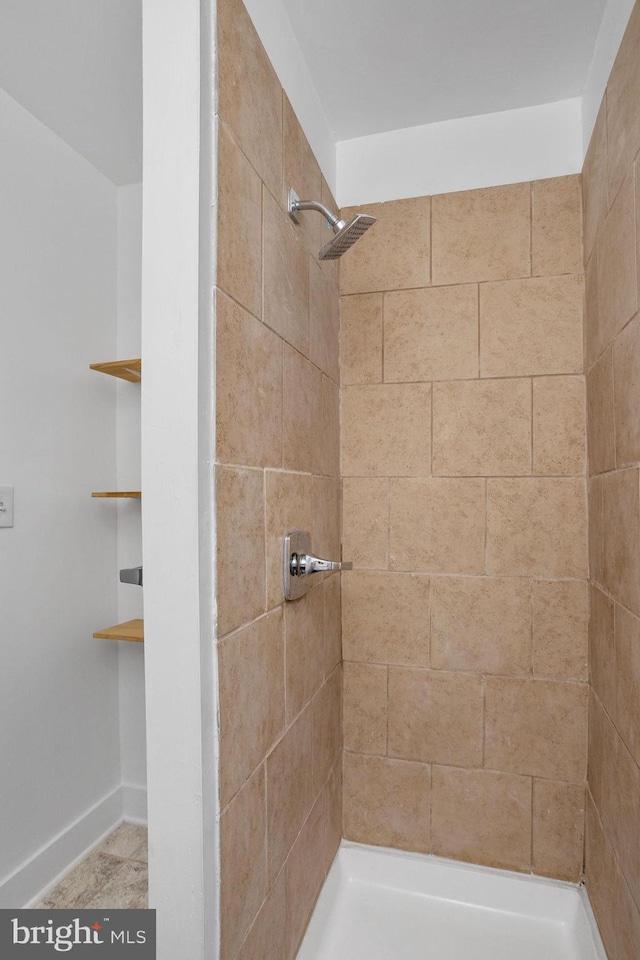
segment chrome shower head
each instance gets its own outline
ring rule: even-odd
[[[357,213],[347,222],[335,215],[323,204],[317,201],[301,201],[293,189],[289,187],[288,198],[288,213],[295,223],[299,223],[298,212],[302,210],[315,210],[325,216],[335,235],[321,250],[319,254],[319,260],[332,260],[340,258],[362,235],[366,230],[376,222],[376,218],[365,214]]]
[[[336,232],[334,236],[321,250],[319,254],[319,260],[332,260],[340,258],[363,234],[366,230],[376,222],[376,218],[365,214],[357,213],[348,222],[340,221],[333,228]]]

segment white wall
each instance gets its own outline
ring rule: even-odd
[[[124,815],[130,819],[146,819],[146,760],[145,727],[144,650],[143,644],[124,642],[119,644],[120,736],[121,769],[123,785]],[[117,299],[117,355],[121,360],[141,357],[141,267],[142,245],[142,183],[118,188]],[[116,474],[118,490],[141,490],[140,447],[141,443],[140,410],[141,389],[139,385],[117,380]],[[117,515],[117,570],[142,564],[141,502],[137,500],[120,500],[113,505]],[[134,585],[118,583],[118,623],[143,616],[143,590]]]
[[[316,89],[281,0],[245,0],[246,6],[282,84],[289,97],[326,178],[341,206],[378,202],[420,195],[441,193],[571,174],[581,169],[607,81],[636,0],[608,0],[582,97],[538,106],[389,131],[383,134],[334,142]]]
[[[343,207],[418,196],[438,194],[580,173],[582,165],[581,100],[577,98],[556,103],[413,127],[337,143],[337,202]]]
[[[0,530],[0,635],[3,643],[0,682],[0,906],[21,906],[35,891],[39,869],[19,870],[34,856],[55,874],[91,841],[79,823],[67,836],[65,832],[94,806],[91,832],[108,828],[114,804],[99,805],[119,787],[118,652],[114,643],[92,639],[92,631],[116,622],[116,543],[112,504],[91,499],[91,490],[110,489],[115,482],[115,404],[110,379],[89,370],[89,363],[113,358],[116,344],[116,188],[7,95],[0,92],[0,483],[15,485],[15,526]]]

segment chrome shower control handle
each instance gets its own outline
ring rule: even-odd
[[[347,562],[332,561],[314,555],[311,551],[310,534],[305,531],[292,531],[285,536],[283,542],[283,592],[286,600],[296,600],[308,592],[312,584],[311,575],[315,573],[336,571],[353,569],[353,563]]]
[[[345,570],[349,570],[353,568],[353,562],[346,562],[332,561],[317,557],[311,554],[297,554],[295,553],[291,555],[290,570],[292,576],[308,576],[314,573],[321,572]]]

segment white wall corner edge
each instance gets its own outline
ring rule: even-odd
[[[496,186],[579,173],[582,167],[582,98],[572,98],[554,103],[429,124],[344,141],[337,143],[337,201],[341,207]]]
[[[0,881],[0,908],[11,908],[32,907],[46,896],[66,873],[76,865],[125,818],[123,786],[119,786],[96,803],[39,850],[10,875]]]

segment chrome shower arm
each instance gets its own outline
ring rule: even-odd
[[[318,255],[318,260],[332,260],[339,259],[345,251],[349,249],[377,219],[371,215],[359,213],[354,214],[348,222],[341,219],[322,203],[318,201],[308,200],[301,201],[293,189],[289,187],[288,194],[288,214],[296,224],[300,224],[299,211],[310,210],[319,212],[326,218],[333,231],[334,235],[328,243],[323,246]]]
[[[293,208],[295,211],[304,210],[315,210],[321,213],[329,222],[335,231],[340,230],[344,223],[339,217],[332,213],[330,209],[323,204],[317,201],[305,201],[297,200]]]
[[[336,234],[346,223],[337,216],[327,207],[319,201],[305,200],[300,200],[294,190],[290,188],[288,194],[288,211],[293,220],[297,223],[300,221],[296,214],[300,211],[311,210],[319,212],[326,218]]]

